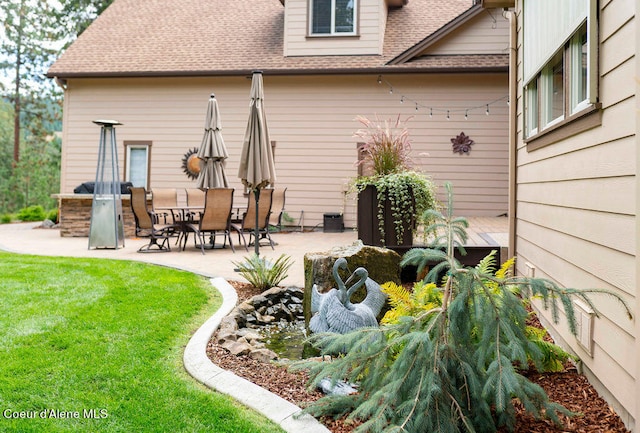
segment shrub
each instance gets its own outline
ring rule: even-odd
[[[8,214],[2,214],[0,217],[0,223],[5,224],[10,223],[13,219],[12,215],[7,213]]]
[[[374,186],[377,192],[378,208],[378,227],[383,243],[385,238],[385,202],[388,200],[392,214],[397,243],[402,245],[405,227],[410,227],[414,230],[420,225],[425,225],[431,222],[421,218],[425,211],[437,206],[435,186],[430,177],[412,168],[412,162],[410,157],[411,147],[408,130],[399,115],[395,121],[387,120],[383,122],[370,120],[361,116],[356,119],[366,127],[355,132],[355,136],[363,140],[364,144],[360,148],[360,153],[364,156],[355,163],[366,167],[371,166],[372,173],[356,178],[351,185],[351,191],[360,193],[369,186]],[[414,221],[417,214],[418,220]]]
[[[46,215],[43,207],[39,205],[33,205],[28,207],[27,207],[20,210],[17,215],[17,219],[21,221],[43,221],[46,217]]]
[[[58,219],[58,209],[53,209],[48,212],[47,215],[46,219],[47,219],[57,224],[59,222]]]
[[[435,263],[425,279],[427,283],[436,283],[441,275],[445,275],[440,302],[414,316],[400,316],[395,324],[360,329],[347,334],[314,334],[310,339],[325,355],[338,352],[344,354],[328,362],[309,361],[297,363],[297,368],[310,368],[310,385],[315,386],[326,377],[333,381],[359,382],[358,394],[326,396],[311,404],[305,411],[314,415],[334,415],[349,414],[348,420],[359,419],[363,421],[353,432],[494,432],[502,428],[515,430],[515,399],[534,417],[547,417],[560,425],[558,413],[572,415],[567,409],[550,401],[542,388],[520,373],[517,367],[529,364],[543,370],[543,352],[527,336],[527,311],[518,292],[525,298],[536,296],[543,299],[545,308],[551,308],[554,321],[558,321],[562,304],[571,332],[576,335],[576,323],[572,297],[580,298],[598,313],[588,293],[605,293],[620,301],[629,317],[631,313],[625,301],[613,293],[599,289],[582,290],[559,287],[550,280],[511,276],[506,273],[501,277],[480,267],[463,267],[454,256],[454,245],[464,243],[466,220],[453,217],[452,192],[447,184],[449,199],[447,215],[431,210],[436,222],[428,230],[439,228],[435,243],[426,248],[409,250],[400,265],[415,264],[419,276],[427,265]]]
[[[266,290],[277,285],[288,276],[287,271],[293,265],[291,257],[282,254],[274,263],[265,258],[261,258],[255,254],[245,258],[245,262],[233,262],[238,268],[240,274],[250,283],[262,291]]]

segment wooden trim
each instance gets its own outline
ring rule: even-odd
[[[533,151],[554,143],[558,142],[569,137],[601,125],[602,123],[602,113],[601,104],[597,103],[592,105],[581,112],[577,113],[531,137],[524,140],[527,146],[527,151]]]
[[[515,0],[482,0],[481,3],[483,8],[489,9],[490,8],[511,8],[515,6]]]

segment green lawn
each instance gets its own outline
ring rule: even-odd
[[[280,428],[263,417],[196,383],[182,368],[182,353],[191,333],[219,307],[221,299],[206,279],[186,272],[133,262],[90,259],[55,258],[0,253],[0,432],[231,432],[282,432]]]

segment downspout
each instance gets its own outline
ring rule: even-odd
[[[517,107],[518,103],[517,98],[517,28],[516,15],[514,11],[505,9],[502,15],[509,21],[510,27],[509,52],[509,161],[508,200],[508,235],[509,239],[508,250],[508,257],[515,257],[516,253],[516,233],[517,185]]]

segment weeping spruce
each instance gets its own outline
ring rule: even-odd
[[[364,328],[344,335],[332,334],[313,335],[310,340],[325,354],[337,355],[329,362],[302,361],[293,368],[310,369],[310,386],[314,387],[325,377],[335,382],[343,380],[358,384],[358,393],[346,396],[325,396],[305,409],[309,414],[341,416],[348,413],[348,420],[358,419],[363,422],[354,432],[495,432],[498,428],[515,429],[514,397],[518,399],[527,411],[537,417],[546,417],[559,424],[558,414],[573,415],[567,409],[549,400],[544,390],[521,374],[518,366],[543,367],[543,356],[538,346],[527,338],[525,331],[528,313],[522,299],[540,297],[545,308],[551,309],[554,321],[558,321],[563,307],[570,331],[575,334],[576,326],[572,298],[580,298],[598,312],[588,295],[594,293],[605,293],[617,298],[630,317],[630,311],[625,302],[614,294],[601,289],[581,290],[561,288],[551,281],[511,276],[500,278],[479,268],[464,267],[453,257],[454,248],[461,248],[466,240],[466,219],[453,217],[451,185],[447,185],[449,201],[445,215],[435,210],[429,211],[435,222],[427,229],[436,235],[429,248],[411,250],[403,257],[402,265],[417,265],[419,275],[428,264],[433,266],[425,279],[442,284],[442,305],[414,316],[401,317],[398,323],[377,328]]]

